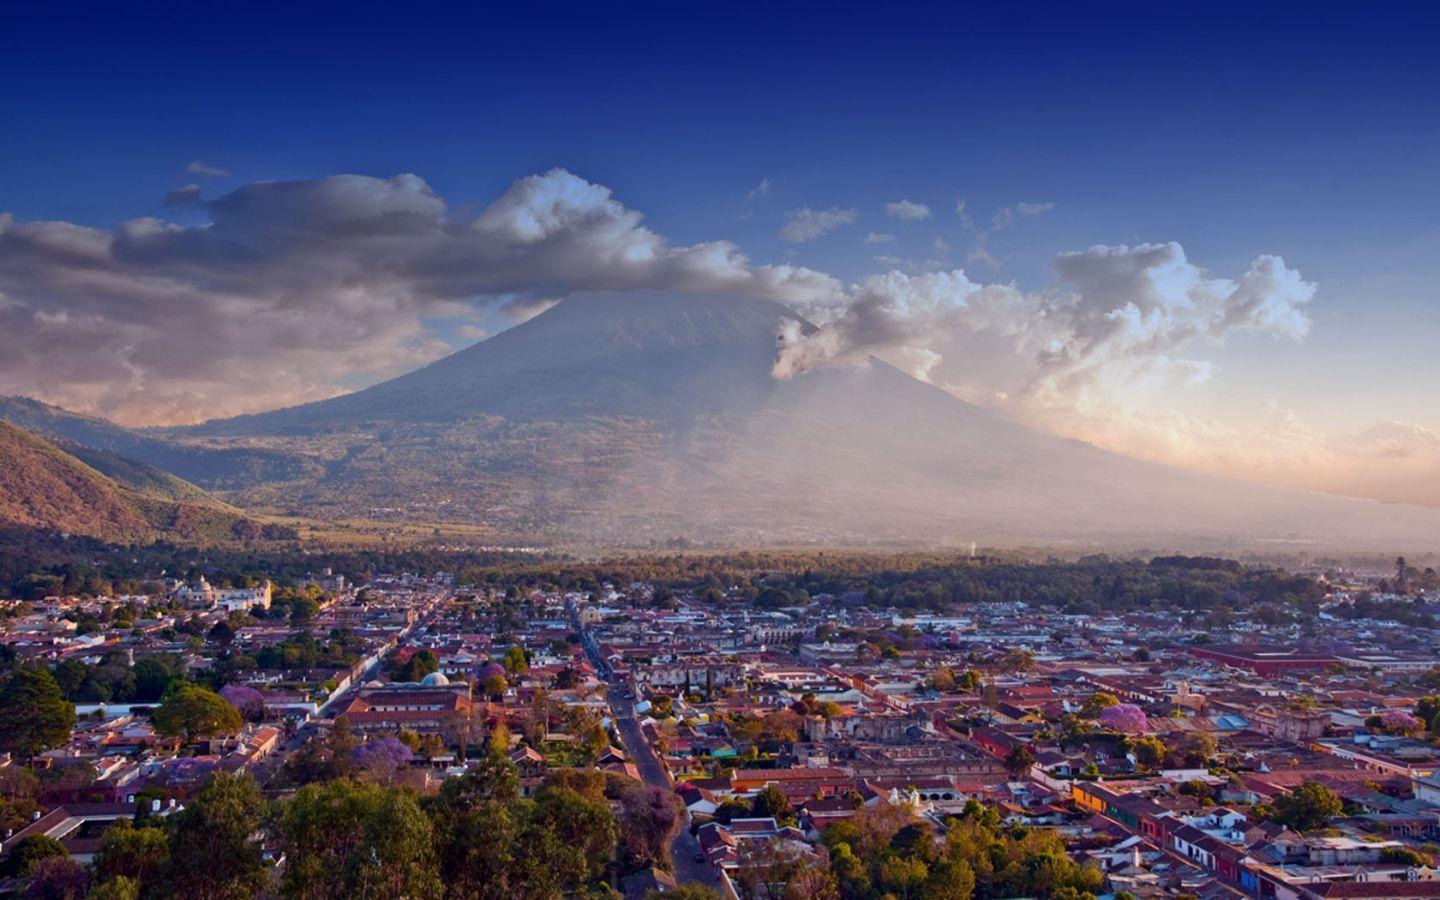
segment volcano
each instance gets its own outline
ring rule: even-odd
[[[1259,542],[1355,547],[1424,547],[1440,535],[1440,511],[1267,487],[1141,462],[1030,428],[957,398],[879,361],[815,370],[784,381],[771,376],[781,326],[790,321],[812,328],[785,306],[758,298],[635,293],[573,296],[526,322],[410,374],[338,398],[256,415],[220,420],[171,433],[184,441],[298,453],[317,463],[320,474],[253,485],[232,495],[241,502],[297,512],[481,523],[527,534],[629,544],[684,539],[724,543],[1011,541],[1230,549]]]

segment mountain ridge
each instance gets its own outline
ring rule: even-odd
[[[325,460],[325,478],[293,485],[293,501],[338,511],[470,521],[602,541],[652,541],[681,536],[732,544],[852,540],[949,541],[1004,539],[1091,542],[1148,541],[1165,546],[1210,547],[1264,541],[1322,545],[1424,543],[1440,538],[1440,513],[1222,479],[1129,458],[1037,430],[964,401],[882,363],[817,369],[783,381],[771,375],[781,323],[792,320],[814,327],[777,302],[743,297],[635,293],[574,296],[520,325],[403,376],[339,398],[177,430],[187,438],[280,446]],[[285,505],[283,494],[262,485],[238,495],[266,506]]]
[[[122,475],[130,484],[124,483],[55,444],[8,421],[0,422],[0,525],[78,534],[118,542],[146,542],[163,539],[203,542],[229,541],[262,534],[265,529],[232,507],[214,500],[197,488],[148,466],[84,447],[82,452],[97,463]]]
[[[771,374],[782,324],[815,327],[778,302],[745,297],[632,292],[573,296],[530,320],[412,372],[348,395],[268,412],[140,433],[27,400],[0,398],[0,418],[38,423],[37,432],[92,449],[91,461],[163,489],[163,479],[125,469],[127,459],[175,472],[196,471],[228,500],[253,511],[305,518],[476,525],[528,539],[610,546],[652,545],[683,538],[716,545],[1034,543],[1214,550],[1262,546],[1422,549],[1440,540],[1440,511],[1265,486],[1144,462],[1041,431],[955,397],[879,361],[816,369],[782,381]]]

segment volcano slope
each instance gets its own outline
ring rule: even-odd
[[[484,523],[520,534],[637,546],[681,537],[724,544],[994,541],[1212,549],[1276,543],[1362,548],[1427,548],[1440,536],[1440,511],[1267,487],[1141,462],[1032,429],[947,394],[880,362],[815,370],[784,381],[771,376],[780,326],[798,316],[780,304],[755,298],[638,293],[573,296],[525,323],[414,372],[340,398],[173,431],[173,438],[302,455],[317,464],[301,478],[262,482],[231,495],[243,503],[302,513]]]

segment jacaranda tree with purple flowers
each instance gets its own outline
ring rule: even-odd
[[[1100,725],[1104,728],[1126,734],[1145,734],[1148,730],[1148,720],[1146,714],[1138,707],[1132,704],[1122,704],[1107,707],[1101,710],[1098,719]]]

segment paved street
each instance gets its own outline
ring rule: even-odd
[[[646,785],[670,790],[672,785],[661,763],[642,735],[637,721],[629,709],[628,701],[615,698],[610,702],[620,736]],[[719,882],[712,867],[706,863],[695,861],[700,845],[689,832],[688,815],[671,845],[673,870],[678,880],[684,882],[698,882],[713,886]],[[618,688],[612,684],[611,693],[612,699]]]
[[[609,673],[600,657],[599,650],[592,636],[575,621],[591,661],[607,680],[607,696],[618,733],[643,780],[648,785],[669,791],[674,787],[662,764],[642,734],[633,710],[634,701],[620,682]],[[679,882],[696,882],[714,887],[720,883],[714,868],[707,863],[696,861],[700,849],[698,842],[689,832],[689,818],[687,812],[671,845],[672,869]]]

